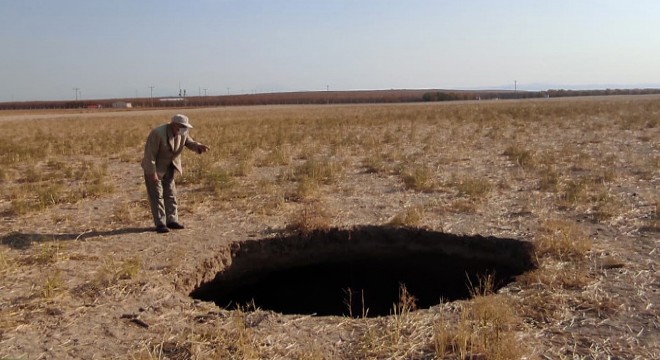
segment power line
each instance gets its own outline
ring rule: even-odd
[[[150,90],[150,99],[151,107],[153,107],[153,92],[154,86],[149,86]]]

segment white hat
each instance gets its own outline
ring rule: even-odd
[[[177,114],[172,117],[171,122],[171,123],[175,123],[187,128],[194,128],[192,127],[194,126],[190,125],[188,117],[184,115],[180,114]]]

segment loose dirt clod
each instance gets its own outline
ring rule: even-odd
[[[202,284],[190,294],[194,298],[214,302],[221,307],[252,306],[288,314],[338,315],[371,317],[389,315],[399,300],[400,288],[404,287],[415,299],[416,307],[427,308],[442,302],[470,298],[474,285],[487,276],[492,276],[495,289],[505,286],[515,276],[535,268],[532,243],[512,239],[476,236],[461,236],[419,229],[370,226],[359,226],[344,230],[317,231],[307,235],[294,235],[237,243],[231,246],[231,263],[211,281]]]

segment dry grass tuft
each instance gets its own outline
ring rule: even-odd
[[[655,228],[656,230],[660,230],[660,198],[656,200],[655,205],[655,209],[651,216],[650,221],[649,219],[650,227],[651,228]]]
[[[136,258],[131,258],[117,262],[113,257],[109,256],[105,258],[102,266],[97,270],[94,282],[94,284],[101,288],[107,288],[116,284],[121,280],[128,280],[137,278],[141,265],[141,261]]]
[[[477,206],[476,202],[470,200],[464,199],[456,199],[449,205],[448,210],[455,213],[460,213],[469,214],[477,212]]]
[[[307,235],[315,231],[327,231],[331,226],[331,221],[332,219],[326,208],[320,202],[314,202],[306,205],[298,213],[293,215],[287,227],[288,230],[296,232],[302,235]]]
[[[416,310],[415,297],[408,292],[403,284],[399,290],[399,301],[392,305],[392,315],[382,319],[377,323],[365,323],[361,329],[361,335],[352,345],[350,353],[352,359],[379,358],[415,358],[430,347],[426,343],[425,335],[430,332],[430,326],[421,321]]]
[[[202,178],[202,183],[207,187],[207,191],[209,191],[216,194],[220,194],[227,190],[232,188],[236,184],[232,176],[229,172],[217,167],[213,167],[206,170]]]
[[[582,289],[589,284],[592,280],[589,276],[585,268],[576,264],[570,263],[554,267],[546,267],[534,270],[519,276],[515,279],[521,284],[527,286],[535,286],[540,284],[551,289]]]
[[[300,201],[309,200],[307,201],[318,199],[320,189],[320,185],[317,179],[310,177],[305,176],[300,178],[294,192],[287,197],[293,200]]]
[[[425,215],[425,210],[423,206],[418,205],[406,209],[400,213],[394,216],[387,224],[391,226],[419,226],[422,222]]]
[[[42,285],[40,291],[40,296],[47,299],[52,298],[63,291],[64,287],[60,272],[57,268],[53,273],[47,276]]]
[[[20,265],[45,265],[54,264],[63,259],[66,254],[64,246],[60,242],[56,241],[50,241],[44,243],[39,246],[39,250],[36,254],[32,254],[20,259]]]
[[[130,354],[130,359],[135,360],[145,360],[178,359],[192,359],[192,352],[190,348],[190,344],[184,343],[180,343],[176,341],[162,341],[144,345],[141,349]]]
[[[528,353],[527,349],[516,340],[516,329],[520,326],[521,320],[515,314],[514,308],[505,297],[496,295],[478,296],[468,303],[464,304],[459,316],[457,323],[450,323],[442,316],[434,325],[433,340],[436,357],[443,359],[519,359]]]
[[[580,226],[575,223],[564,220],[548,220],[541,226],[539,236],[535,242],[537,256],[541,257],[546,256],[562,260],[578,260],[583,259],[590,250],[592,246],[592,241]]]
[[[480,200],[484,200],[491,191],[493,186],[487,180],[475,178],[467,177],[459,178],[454,176],[451,180],[449,185],[457,190],[460,196],[466,196],[474,201]]]
[[[249,325],[249,316],[241,308],[231,312],[225,320],[219,321],[213,321],[203,327],[200,331],[170,336],[168,341],[152,342],[144,346],[133,355],[133,359],[159,359],[163,358],[170,359],[261,359],[266,357],[262,350],[264,345],[256,335]],[[259,311],[257,310],[252,314],[259,316]]]
[[[132,222],[134,218],[133,212],[131,210],[131,204],[123,202],[124,203],[119,203],[114,206],[112,214],[108,220],[112,223],[123,224],[127,224]]]
[[[468,278],[468,285],[471,296],[474,297],[486,296],[494,294],[495,284],[495,276],[492,274],[484,274],[477,277],[477,284],[473,284]]]
[[[595,220],[599,222],[603,222],[611,219],[616,217],[626,211],[625,205],[620,198],[608,192],[603,192],[596,195],[594,199],[595,203],[592,210],[593,216]]]
[[[224,350],[221,346],[216,353],[218,359],[226,356],[230,358],[245,359],[260,358],[260,354],[258,340],[255,336],[250,328],[247,324],[246,314],[241,309],[233,313],[231,319],[231,331],[223,333],[218,342],[220,344],[226,344]]]
[[[19,181],[9,186],[7,194],[11,204],[10,212],[15,216],[19,216],[34,212],[42,211],[61,204],[74,203],[86,198],[95,198],[114,193],[115,189],[113,184],[108,180],[106,164],[96,165],[86,161],[70,165],[62,164],[51,159],[46,165],[40,166],[33,164],[28,164],[24,167],[16,167],[22,175]]]
[[[318,183],[328,185],[336,182],[342,175],[343,171],[343,167],[339,162],[328,159],[324,161],[312,158],[306,161],[301,165],[296,167],[294,171],[294,174],[297,180],[306,178]]]
[[[378,153],[372,153],[367,157],[362,160],[362,163],[367,173],[384,173],[388,171],[387,163],[383,156]],[[405,183],[405,178],[404,181]]]
[[[543,191],[555,193],[559,190],[560,179],[559,175],[556,170],[550,167],[546,167],[538,171],[539,180],[538,184],[540,190]]]
[[[289,165],[292,161],[292,153],[293,149],[289,145],[283,144],[285,145],[278,145],[267,154],[267,156],[257,165],[262,166],[269,166],[282,165],[280,166]]]
[[[563,190],[561,194],[561,199],[567,207],[572,207],[581,204],[588,203],[589,199],[589,190],[590,180],[585,178],[579,178],[577,179],[571,179],[565,182],[563,186]]]
[[[427,192],[433,191],[436,187],[436,183],[433,172],[432,170],[425,166],[415,166],[407,170],[402,173],[402,178],[406,188],[418,191]]]
[[[375,323],[364,323],[361,328],[361,335],[351,348],[351,359],[380,358],[406,359],[419,358],[460,359],[519,359],[530,352],[516,340],[517,330],[521,327],[522,321],[516,314],[513,305],[504,295],[480,295],[469,301],[461,303],[458,308],[459,312],[456,317],[449,320],[446,312],[442,311],[431,319],[425,318],[416,311],[415,299],[403,285],[400,289],[398,304],[393,304],[392,316],[380,319]],[[478,292],[489,292],[483,289]]]
[[[520,359],[528,350],[516,340],[514,330],[519,325],[520,321],[509,302],[503,296],[483,296],[473,299],[467,318],[472,321],[474,335],[470,338],[477,340],[473,340],[471,353],[483,353],[486,359],[502,360],[509,359]]]
[[[510,158],[508,159],[524,169],[528,169],[532,168],[536,165],[535,156],[533,152],[527,149],[520,145],[509,145],[502,154]]]
[[[7,250],[4,249],[0,250],[0,274],[2,274],[6,272],[9,272],[15,265],[15,261],[10,254],[11,253]]]

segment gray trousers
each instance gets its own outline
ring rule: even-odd
[[[153,219],[156,226],[166,225],[166,223],[174,222],[178,222],[176,191],[174,176],[175,171],[174,166],[170,165],[162,178],[157,182],[155,182],[145,174],[145,182],[149,199]]]

